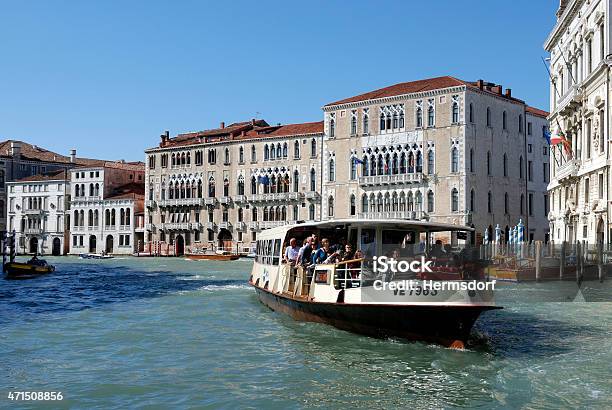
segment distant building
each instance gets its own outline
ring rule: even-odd
[[[612,88],[610,80],[612,61],[610,43],[610,15],[612,9],[610,0],[561,0],[557,13],[557,22],[546,40],[544,47],[550,54],[550,123],[553,136],[562,134],[565,141],[552,146],[551,179],[549,186],[550,206],[549,220],[552,238],[556,243],[583,241],[591,243],[608,242],[612,239],[612,223],[610,215],[610,95]]]
[[[66,214],[70,203],[70,187],[67,171],[61,170],[44,174],[40,174],[23,178],[13,182],[6,182],[8,194],[8,231],[15,231],[16,251],[20,253],[63,255],[68,251],[67,241],[68,237],[69,218]]]
[[[549,160],[548,145],[544,134],[548,125],[546,112],[531,107],[500,85],[480,80],[470,82],[447,76],[397,84],[324,105],[325,129],[322,205],[323,219],[363,218],[384,219],[428,219],[432,221],[473,226],[477,231],[471,240],[480,243],[486,230],[491,240],[496,226],[500,225],[506,241],[510,228],[522,220],[527,227],[528,239],[547,240],[548,226],[545,210]],[[455,238],[440,238],[456,242]]]
[[[105,162],[100,166],[80,167],[70,170],[71,214],[70,254],[92,253],[123,254],[131,254],[144,244],[144,219],[143,215],[144,199],[144,163]]]
[[[180,134],[172,138],[167,134],[162,135],[159,146],[146,150],[146,241],[152,249],[164,253],[180,255],[190,249],[225,249],[247,252],[261,230],[301,220],[310,221],[320,219],[321,149],[323,122],[318,122],[270,126],[262,119],[227,125],[223,123],[216,129]]]
[[[0,142],[0,232],[6,231],[7,227],[6,211],[7,207],[7,193],[5,187],[5,182],[15,181],[30,176],[63,170],[67,170],[76,166],[93,165],[104,163],[104,161],[76,157],[76,150],[71,150],[70,156],[64,156],[25,142],[16,140],[8,140]]]

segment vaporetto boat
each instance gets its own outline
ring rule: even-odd
[[[393,337],[431,342],[457,348],[463,348],[474,324],[482,312],[497,308],[494,299],[494,283],[484,277],[485,260],[480,259],[477,246],[442,246],[439,237],[457,243],[456,237],[468,238],[473,228],[427,221],[395,220],[348,219],[287,225],[263,231],[258,238],[255,258],[249,283],[255,288],[260,301],[273,310],[285,313],[297,320],[325,323],[344,330],[377,337]],[[291,238],[295,238],[301,246],[303,239],[315,234],[319,240],[326,238],[341,244],[348,243],[361,253],[351,259],[335,260],[306,267],[283,262],[283,254]],[[421,272],[381,272],[375,261],[382,256],[402,262],[407,266],[416,260],[426,261],[431,269]]]

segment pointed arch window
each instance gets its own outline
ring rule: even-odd
[[[487,198],[487,207],[488,213],[492,213],[492,195],[491,191],[488,191]]]
[[[416,127],[419,128],[423,126],[423,116],[422,101],[418,102],[417,100],[416,115]]]
[[[245,147],[241,146],[239,148],[239,163],[242,164],[244,163],[244,148]]]
[[[454,187],[451,191],[451,211],[454,212],[458,212],[459,208],[459,203],[458,190],[455,188]]]
[[[335,161],[332,157],[329,162],[329,182],[334,182],[335,180]]]
[[[367,213],[368,211],[368,199],[367,194],[364,193],[362,196],[361,210],[363,213]]]
[[[316,158],[317,154],[317,143],[315,138],[312,138],[311,143],[311,158]]]
[[[428,153],[428,167],[427,172],[429,175],[433,175],[435,170],[435,154],[433,150],[429,150]]]
[[[473,123],[474,121],[474,114],[473,105],[471,102],[469,105],[469,119],[470,123]]]
[[[310,172],[310,191],[316,191],[316,172],[313,167]]]
[[[427,212],[429,213],[433,213],[434,211],[434,195],[433,191],[429,190],[427,194]]]
[[[474,172],[474,153],[473,149],[470,149],[469,158],[469,168],[470,172]]]
[[[288,144],[285,142],[283,145],[282,152],[282,156],[283,158],[287,158],[288,156]]]
[[[329,138],[334,138],[335,136],[335,122],[334,118],[331,118],[329,122]]]
[[[315,218],[315,208],[314,204],[310,204],[309,207],[309,220],[314,220]]]
[[[368,134],[369,132],[369,113],[366,108],[364,111],[363,118],[363,132],[364,134]]]
[[[251,162],[256,162],[257,160],[257,153],[255,145],[252,145],[251,148]]]
[[[294,157],[295,159],[299,159],[300,157],[300,145],[299,140],[296,140],[294,143]]]
[[[293,192],[299,192],[299,171],[297,170],[295,170],[293,174]]]
[[[267,143],[264,147],[264,160],[266,160],[266,161],[270,159],[270,150],[268,145]]]
[[[357,158],[354,156],[352,156],[350,160],[350,179],[352,180],[356,180],[357,178]]]
[[[453,101],[452,106],[452,123],[455,124],[459,123],[459,104],[457,101]]]
[[[215,182],[214,177],[211,176],[209,179],[208,184],[208,197],[215,197]]]
[[[451,151],[451,172],[456,174],[459,170],[459,156],[457,147],[453,147]]]
[[[238,195],[244,195],[245,190],[244,183],[244,178],[241,174],[238,179],[237,192]]]
[[[357,118],[356,111],[353,111],[352,115],[351,116],[351,135],[353,135],[353,136],[357,134]]]
[[[507,115],[506,111],[503,111],[502,116],[502,129],[505,130],[507,129]]]
[[[491,111],[489,107],[487,107],[486,112],[486,125],[489,127],[491,127]]]
[[[433,127],[435,124],[435,111],[434,104],[433,100],[430,100],[429,103],[428,110],[427,115],[428,113],[428,127]]]
[[[356,214],[356,199],[354,194],[351,194],[350,199],[349,211],[351,216],[357,215]]]
[[[508,172],[507,162],[508,162],[506,153],[504,153],[503,158],[503,176],[506,177],[508,176]]]
[[[470,210],[471,212],[475,212],[475,193],[474,189],[471,189],[470,194]]]

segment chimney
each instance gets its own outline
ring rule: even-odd
[[[484,80],[480,79],[477,81],[477,85],[480,90],[483,90],[483,81]]]
[[[495,93],[499,95],[502,95],[502,86],[500,85],[495,85],[491,87],[491,92]]]
[[[219,128],[221,129],[225,128],[225,122],[221,121],[223,122],[220,122],[220,124]]]
[[[255,125],[255,121],[256,121],[253,117],[251,120],[251,125],[255,126],[253,125]]]
[[[162,147],[166,146],[169,140],[169,131],[167,130],[162,134],[160,136],[161,140],[160,147]]]
[[[70,162],[72,163],[76,162],[76,149],[71,149],[70,152]]]
[[[11,156],[18,157],[21,155],[21,143],[18,141],[11,141],[10,148],[10,152]]]
[[[505,92],[505,96],[509,98],[511,97],[511,88],[507,88]]]

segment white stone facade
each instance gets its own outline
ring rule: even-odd
[[[101,253],[120,255],[131,255],[143,245],[143,226],[138,227],[136,214],[142,212],[144,184],[144,166],[119,163],[110,163],[102,167],[76,168],[70,171],[71,179],[70,187],[71,197],[71,215],[70,254]],[[127,191],[132,191],[132,186],[142,185],[140,196],[129,192],[117,191],[127,186]]]
[[[36,253],[44,255],[64,255],[67,251],[68,218],[65,213],[69,210],[70,198],[70,190],[66,172],[62,171],[49,176],[38,175],[13,182],[6,182],[7,198],[8,232],[15,232],[16,253]]]
[[[592,243],[609,241],[611,231],[609,209],[610,152],[609,148],[610,88],[610,18],[610,0],[562,0],[557,14],[557,22],[545,43],[545,48],[551,55],[550,67],[551,73],[550,101],[551,111],[549,119],[553,133],[563,132],[568,142],[568,148],[558,145],[552,148],[553,158],[551,162],[551,181],[548,187],[550,202],[549,222],[553,241],[558,242],[584,241]]]

